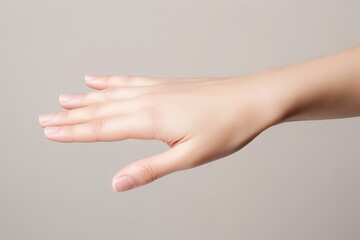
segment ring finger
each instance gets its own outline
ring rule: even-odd
[[[105,102],[119,100],[128,99],[136,97],[152,91],[152,89],[148,87],[115,87],[113,88],[109,88],[98,91],[94,91],[86,93],[74,94],[61,94],[59,97],[59,101],[61,106],[66,109],[71,109],[83,107],[88,106],[94,104],[104,103]]]

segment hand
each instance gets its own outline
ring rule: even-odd
[[[58,113],[39,115],[40,126],[44,127],[45,136],[50,140],[61,142],[80,142],[111,141],[124,140],[129,138],[140,139],[154,139],[161,140],[169,146],[169,150],[162,153],[139,160],[130,164],[118,172],[113,179],[113,187],[115,191],[123,191],[144,185],[173,172],[192,168],[229,155],[242,148],[264,130],[279,121],[281,112],[273,100],[272,87],[268,84],[266,72],[249,76],[234,78],[163,79],[123,76],[111,76],[86,77],[86,84],[96,90],[84,94],[60,95],[59,102],[65,110]]]

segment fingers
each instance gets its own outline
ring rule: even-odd
[[[159,90],[164,91],[173,89],[170,86],[185,84],[198,83],[204,82],[204,79],[211,81],[207,78],[175,79],[155,78],[150,78],[126,76],[86,76],[86,82],[89,86],[98,90],[100,90],[91,92],[78,94],[63,94],[59,96],[59,101],[61,106],[66,109],[73,109],[114,100],[118,100],[132,98]],[[213,79],[214,82],[217,79]]]
[[[194,141],[188,140],[162,153],[143,159],[137,161],[130,164],[121,170],[113,177],[112,184],[114,190],[118,192],[125,191],[150,183],[159,178],[174,172],[186,169],[193,167],[193,162],[196,162],[200,156],[196,154],[196,149]]]
[[[155,132],[151,118],[143,112],[141,112],[124,116],[109,118],[103,118],[84,123],[71,125],[67,125],[52,127],[46,127],[44,130],[45,136],[50,140],[61,142],[102,142],[122,140],[130,138],[139,139],[154,139]]]
[[[161,81],[160,79],[150,78],[139,77],[129,76],[91,76],[87,75],[86,77],[85,75],[85,82],[89,87],[100,90],[102,89],[114,87],[135,86],[141,86],[154,85],[160,83]]]
[[[126,100],[114,101],[98,104],[76,109],[68,110],[57,113],[44,114],[39,116],[39,122],[42,127],[56,126],[65,125],[71,125],[83,123],[93,121],[98,119],[114,117],[134,113],[139,109],[141,105],[137,101],[130,99],[132,100]]]
[[[99,91],[94,91],[86,93],[74,94],[69,95],[63,94],[59,96],[59,101],[61,106],[66,109],[73,109],[106,102],[111,101],[127,99],[136,97],[142,95],[151,91],[153,89],[142,87],[133,87],[135,88],[128,87],[123,88],[109,88]]]
[[[147,86],[153,85],[164,84],[174,84],[194,82],[201,82],[214,80],[218,80],[221,78],[198,77],[200,78],[161,78],[133,76],[91,76],[87,75],[85,78],[85,83],[90,87],[94,89],[101,90],[108,88],[121,87]]]

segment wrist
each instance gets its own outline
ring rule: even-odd
[[[305,102],[303,98],[302,87],[300,83],[297,79],[297,75],[289,67],[280,67],[278,68],[268,69],[255,74],[256,78],[259,78],[263,86],[266,90],[264,95],[267,107],[271,116],[270,121],[270,126],[275,125],[286,122],[293,121],[297,120],[297,117],[300,111],[305,104]]]
[[[359,95],[360,83],[359,78],[360,74],[359,67],[360,47],[317,58],[300,63],[276,68],[266,71],[262,75],[266,80],[269,91],[271,101],[278,114],[277,122],[274,124],[291,121],[314,120],[353,117],[360,115],[359,107],[360,99]]]

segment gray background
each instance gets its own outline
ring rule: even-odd
[[[38,114],[63,110],[58,103],[58,94],[92,91],[83,84],[84,74],[126,74],[167,77],[224,76],[243,75],[328,54],[360,44],[360,1],[356,0],[292,0],[152,1],[8,1],[0,0],[1,141],[0,166],[0,239],[249,239],[359,239],[360,235],[360,177],[359,118],[287,123],[268,129],[241,151],[225,158],[197,168],[170,175],[144,187],[123,193],[114,193],[111,187],[111,179],[118,170],[130,162],[166,150],[167,146],[161,142],[129,139],[121,142],[103,143],[59,143],[46,140],[38,123]]]

